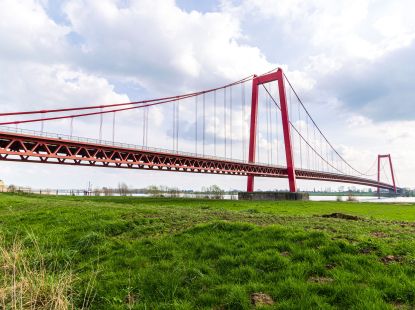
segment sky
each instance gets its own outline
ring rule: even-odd
[[[183,0],[102,0],[98,1],[76,0],[0,0],[0,111],[14,111],[122,102],[172,95],[219,86],[252,74],[259,74],[278,67],[283,68],[316,121],[343,156],[356,167],[363,170],[372,164],[378,154],[391,154],[399,186],[414,187],[415,155],[415,20],[413,16],[415,2],[411,0],[238,0],[199,1]],[[215,184],[227,189],[244,189],[247,183],[244,177],[165,173],[145,171],[0,162],[0,176],[6,183],[37,188],[84,188],[90,180],[94,187],[114,186],[123,181],[132,187],[144,187],[154,184],[196,189]],[[140,115],[132,113],[120,117],[116,141],[139,143]],[[164,126],[170,111],[159,109],[150,115],[151,141],[164,141],[170,130]],[[96,137],[98,119],[77,122],[77,136]],[[257,179],[257,189],[287,189],[287,180]],[[68,124],[58,122],[44,129],[51,132],[67,132]],[[299,187],[304,189],[325,188],[328,184],[302,181]],[[183,109],[183,146],[191,143],[185,139],[187,129],[192,128]]]

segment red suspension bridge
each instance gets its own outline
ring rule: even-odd
[[[259,76],[254,75],[221,87],[182,95],[124,103],[0,113],[0,160],[63,165],[104,167],[197,173],[203,173],[247,176],[247,191],[254,191],[254,177],[288,178],[290,192],[297,192],[297,179],[348,183],[369,186],[398,193],[390,155],[379,155],[377,171],[375,165],[363,172],[353,167],[328,140],[316,123],[281,68]],[[389,160],[390,175],[381,163],[386,156]],[[46,125],[56,132],[68,131],[65,133],[53,134],[45,130]],[[31,125],[41,126],[37,130],[21,128]],[[89,138],[76,136],[75,131],[81,132]],[[90,137],[95,127],[95,137]],[[388,180],[382,182],[382,176]]]

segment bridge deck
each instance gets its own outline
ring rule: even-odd
[[[286,167],[246,162],[217,157],[204,157],[195,154],[148,148],[139,148],[138,146],[81,138],[72,139],[68,136],[49,134],[26,131],[18,132],[5,131],[3,127],[0,133],[0,160],[50,164],[135,169],[197,173],[224,174],[231,175],[288,178]],[[385,183],[378,183],[377,181],[360,177],[310,170],[296,169],[296,178],[301,179],[348,183],[376,187],[393,190],[393,186]]]

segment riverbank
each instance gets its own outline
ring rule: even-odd
[[[0,279],[5,309],[17,297],[30,302],[39,310],[48,301],[60,298],[63,304],[77,308],[106,309],[191,309],[200,308],[233,309],[251,309],[254,304],[279,309],[294,308],[300,304],[307,308],[409,308],[415,306],[415,264],[415,204],[384,204],[348,202],[252,202],[248,201],[127,197],[76,197],[0,194],[0,208],[1,258],[4,267],[13,268],[13,253],[17,253],[15,263],[29,267],[14,275],[11,269],[4,269],[7,276]],[[26,286],[30,279],[38,281],[36,286]]]

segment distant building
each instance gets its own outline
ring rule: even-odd
[[[3,180],[0,180],[0,192],[4,192],[7,191],[6,186]]]

